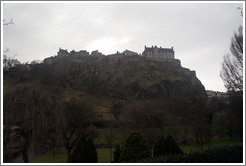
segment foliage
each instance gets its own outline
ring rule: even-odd
[[[181,154],[183,153],[181,149],[180,149],[178,145],[175,141],[172,136],[168,135],[165,139],[164,136],[160,136],[158,139],[158,140],[154,146],[153,153],[154,156],[166,155],[170,154],[174,155],[172,154]]]
[[[58,56],[52,57],[50,63],[44,60],[43,63],[30,65],[19,65],[10,70],[4,71],[4,92],[6,92],[6,97],[10,92],[10,90],[15,88],[17,84],[24,84],[30,82],[47,94],[46,100],[50,100],[53,96],[61,102],[60,105],[56,102],[50,107],[44,107],[41,109],[60,111],[59,115],[56,113],[48,118],[54,118],[59,121],[53,124],[48,121],[36,121],[39,123],[44,122],[51,125],[47,135],[45,132],[39,133],[44,137],[54,134],[54,131],[59,133],[60,140],[68,151],[68,160],[78,140],[79,133],[83,132],[86,133],[90,123],[101,128],[108,127],[113,117],[112,115],[103,116],[109,112],[113,112],[118,125],[125,125],[124,122],[134,122],[135,124],[129,127],[133,129],[140,129],[148,141],[150,150],[157,134],[156,130],[163,130],[164,126],[168,126],[174,133],[174,128],[182,117],[184,122],[194,114],[199,114],[199,108],[203,107],[202,102],[205,102],[205,89],[193,72],[174,63],[162,61],[148,60],[140,56],[133,57],[127,56],[116,56],[116,55],[101,57],[83,56],[85,55],[77,56],[69,55],[64,57]],[[35,103],[39,104],[39,99],[35,102],[36,97],[24,92],[19,92],[17,96],[22,95],[27,98],[30,95],[30,101],[28,104]],[[4,98],[4,118],[8,109],[7,105],[15,100]],[[108,102],[102,104],[94,100],[90,100],[91,97],[100,100],[107,98]],[[101,114],[96,117],[93,113],[94,110]],[[130,115],[128,118],[123,116],[124,113]],[[19,104],[23,110],[25,104]],[[6,88],[6,83],[9,87],[7,92]],[[29,127],[35,125],[34,121]],[[105,111],[99,109],[103,107]],[[47,128],[42,127],[42,131]],[[34,104],[32,109],[36,108]],[[62,92],[70,92],[65,94]],[[8,83],[11,82],[11,87]],[[142,155],[135,153],[139,156]]]
[[[13,139],[4,136],[8,143],[5,144],[5,148],[8,152],[8,147],[11,149],[12,144],[17,144],[21,146],[23,158],[24,162],[29,162],[28,155],[28,149],[32,141],[33,146],[39,146],[39,141],[45,141],[51,139],[51,134],[55,132],[57,128],[57,118],[55,118],[61,110],[61,105],[59,101],[56,97],[42,91],[40,87],[35,86],[32,84],[28,84],[26,85],[20,85],[4,96],[4,105],[3,109],[4,119],[5,131],[9,129],[13,126],[18,126],[19,130],[18,134],[20,138],[17,142],[7,141]],[[55,136],[56,134],[52,135]]]
[[[121,150],[119,145],[117,145],[117,146],[114,152],[113,151],[114,157],[114,162],[116,163],[120,161],[120,158]]]
[[[92,120],[93,115],[89,106],[83,103],[83,102],[73,98],[69,101],[64,104],[65,108],[59,117],[60,119],[59,123],[60,122],[58,130],[60,135],[61,135],[63,143],[66,149],[68,154],[67,157],[68,163],[71,159],[71,153],[77,143],[81,139],[80,137],[80,133],[83,133],[88,134],[89,132],[89,128],[91,129],[89,125]],[[90,131],[93,132],[92,130]]]
[[[128,137],[126,140],[124,147],[122,149],[120,160],[123,161],[127,161],[139,159],[143,158],[150,157],[150,150],[146,140],[144,138],[140,132],[132,132]]]
[[[157,163],[242,163],[243,161],[243,146],[241,145],[235,145],[231,146],[227,146],[215,147],[208,150],[192,152],[184,154],[176,155],[160,156],[143,160],[139,160],[138,162]]]
[[[97,163],[98,158],[97,156],[97,152],[93,142],[91,138],[86,138],[85,135],[81,135],[78,140],[74,150],[71,156],[71,160],[68,162],[77,163]]]
[[[238,138],[242,139],[243,137],[243,110],[244,112],[243,105],[243,96],[242,92],[234,92],[230,94],[229,101],[229,109],[227,112],[227,121],[228,133],[232,140],[234,138]]]

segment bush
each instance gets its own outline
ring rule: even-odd
[[[117,146],[114,152],[113,151],[114,157],[114,162],[116,163],[120,161],[120,154],[121,152],[120,147],[118,144]]]
[[[158,139],[158,140],[154,146],[153,153],[154,156],[157,156],[170,154],[174,155],[175,154],[183,154],[182,150],[180,149],[178,145],[175,141],[172,136],[167,136],[165,140],[164,136],[160,136]]]
[[[195,152],[191,152],[187,154],[172,155],[160,156],[139,161],[139,162],[156,163],[242,163],[243,161],[243,146],[241,145],[234,145],[232,146],[228,146],[216,147],[212,148],[209,150]]]
[[[79,139],[71,156],[71,162],[74,163],[97,163],[98,158],[97,156],[97,152],[93,142],[91,138],[86,138],[83,134]]]
[[[122,149],[120,160],[123,161],[137,160],[138,159],[150,157],[150,150],[146,140],[143,137],[141,133],[137,132],[132,132],[128,138],[127,137],[125,145]]]

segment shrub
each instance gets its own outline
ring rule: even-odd
[[[159,156],[139,161],[139,162],[156,163],[242,163],[243,161],[243,146],[241,145],[234,145],[232,146],[228,146],[216,147],[212,148],[209,150],[195,152],[191,152],[186,154],[173,155]]]
[[[125,146],[123,148],[121,154],[120,160],[123,161],[137,160],[138,159],[150,157],[150,150],[146,140],[143,137],[141,133],[137,132],[132,132],[128,138],[126,140]]]
[[[97,152],[93,142],[91,138],[87,138],[83,135],[82,134],[79,138],[79,139],[71,156],[71,162],[74,163],[97,163],[98,158],[97,156]]]
[[[178,145],[175,141],[172,136],[167,136],[165,139],[164,136],[160,136],[158,139],[158,140],[154,146],[153,153],[154,156],[157,156],[171,154],[181,154],[183,153],[181,149],[180,149]]]
[[[114,162],[116,163],[120,161],[120,154],[121,152],[120,147],[118,144],[117,146],[114,152],[113,151],[114,157]]]

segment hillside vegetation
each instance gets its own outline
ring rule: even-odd
[[[124,101],[124,106],[135,101],[161,100],[165,103],[171,103],[172,107],[176,107],[175,110],[182,114],[185,110],[190,109],[191,105],[196,109],[200,107],[199,104],[204,105],[206,100],[205,88],[196,76],[194,71],[181,67],[179,60],[168,61],[162,60],[153,60],[138,56],[129,56],[115,55],[96,57],[88,55],[76,56],[71,55],[62,57],[54,57],[52,63],[44,63],[24,66],[20,66],[4,72],[4,92],[8,92],[12,88],[19,84],[32,83],[41,88],[42,90],[57,96],[63,101],[68,101],[73,98],[85,102],[93,107],[97,113],[104,112],[105,114],[100,116],[109,119],[110,115],[106,115],[113,107],[115,101],[120,100]]]
[[[205,134],[196,135],[194,141],[198,145],[202,145],[207,131],[203,124],[208,124],[207,117],[207,98],[204,87],[196,76],[194,71],[182,67],[179,60],[154,60],[139,56],[134,56],[112,55],[106,56],[74,55],[51,57],[52,61],[35,64],[18,65],[18,66],[4,70],[4,116],[23,113],[23,119],[15,122],[14,118],[5,119],[4,124],[7,126],[16,125],[20,128],[25,129],[23,138],[32,139],[36,146],[42,144],[42,148],[48,150],[53,147],[64,145],[68,154],[68,158],[70,157],[77,139],[81,133],[86,133],[94,138],[96,143],[107,147],[115,146],[111,142],[121,143],[117,140],[113,141],[112,133],[110,134],[111,128],[120,128],[116,135],[120,135],[121,138],[125,137],[131,130],[138,130],[142,132],[149,142],[151,148],[156,139],[158,134],[170,134],[183,140],[189,139],[191,132],[187,133],[186,130],[189,129],[195,133],[204,132]],[[33,110],[38,113],[43,112],[40,116],[44,120],[37,123],[36,113],[28,113]],[[63,134],[58,142],[52,142],[53,138],[60,136],[59,132]],[[43,142],[40,139],[42,134],[45,136]],[[26,90],[31,96],[24,95]],[[49,103],[42,107],[42,103]],[[100,134],[100,130],[106,131]],[[27,114],[28,119],[24,120]],[[40,126],[42,130],[37,130]],[[39,151],[37,147],[34,151]],[[51,118],[44,118],[47,116]]]

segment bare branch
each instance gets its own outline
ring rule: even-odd
[[[11,24],[14,24],[12,17],[11,20],[7,22],[4,20],[3,21],[3,26],[7,26]]]
[[[233,38],[231,39],[231,43],[230,48],[231,54],[225,55],[224,58],[220,75],[224,82],[225,86],[226,87],[228,91],[242,91],[243,89],[243,34],[242,32],[243,28],[241,25],[238,29],[238,33],[235,32]]]

